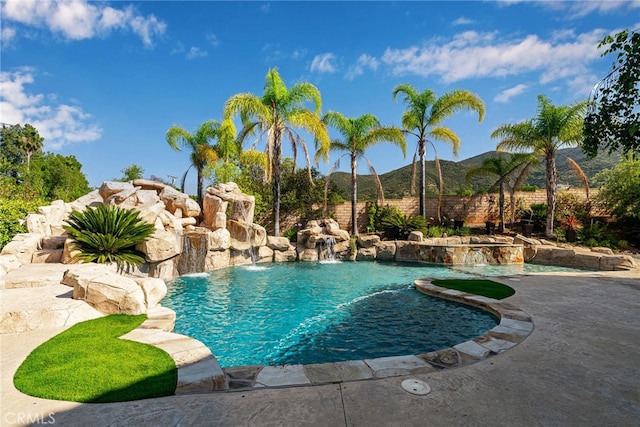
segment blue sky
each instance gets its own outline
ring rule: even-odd
[[[538,93],[548,95],[556,105],[587,98],[592,87],[610,71],[614,57],[602,57],[596,45],[605,34],[640,27],[640,1],[528,2],[513,1],[341,2],[299,2],[115,1],[111,2],[2,0],[1,39],[0,123],[32,123],[45,138],[45,150],[78,157],[92,186],[122,176],[120,170],[134,163],[143,167],[147,176],[182,175],[189,165],[188,153],[172,151],[165,140],[166,129],[176,124],[192,132],[207,119],[221,120],[223,102],[236,93],[247,92],[262,95],[266,70],[276,66],[287,85],[306,80],[317,86],[323,97],[322,111],[337,110],[352,118],[370,112],[386,125],[399,125],[404,104],[392,100],[393,87],[406,82],[421,90],[429,88],[439,95],[460,88],[480,94],[486,105],[486,118],[480,125],[472,113],[461,113],[445,122],[462,138],[459,160],[495,149],[490,133],[496,126],[533,117]],[[408,137],[407,158],[395,147],[382,144],[365,153],[380,174],[411,163],[416,141]],[[449,146],[435,143],[440,158],[454,160]],[[338,155],[332,154],[330,163],[318,165],[325,174]],[[362,163],[360,173],[369,173]]]

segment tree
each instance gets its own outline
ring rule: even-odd
[[[505,124],[498,127],[492,132],[491,137],[501,139],[497,146],[497,151],[531,152],[535,155],[544,157],[545,161],[546,175],[547,215],[545,233],[546,237],[551,238],[553,234],[554,213],[556,202],[557,173],[556,168],[556,155],[558,148],[576,146],[582,141],[583,116],[586,106],[586,102],[576,102],[568,106],[554,106],[546,96],[539,94],[537,114],[533,119],[514,124]]]
[[[121,170],[123,177],[117,180],[119,181],[126,182],[131,181],[137,179],[142,179],[144,172],[144,168],[136,164],[131,164]]]
[[[393,91],[393,97],[394,101],[399,94],[404,94],[404,102],[407,107],[402,117],[402,122],[405,132],[418,138],[416,154],[413,161],[414,169],[417,154],[420,160],[420,215],[424,216],[426,211],[425,183],[425,166],[426,144],[430,143],[435,152],[434,140],[451,144],[454,156],[458,155],[460,140],[454,131],[442,125],[445,119],[460,111],[470,110],[478,113],[479,123],[483,120],[485,109],[482,99],[478,96],[466,90],[456,90],[446,93],[437,99],[435,92],[427,89],[420,93],[409,84],[402,84],[395,87]],[[439,185],[441,195],[443,185],[441,181]],[[415,180],[415,174],[412,174],[412,184]],[[437,170],[440,177],[441,171]]]
[[[509,181],[517,172],[527,168],[536,161],[536,157],[529,154],[518,153],[507,157],[497,156],[485,158],[480,165],[473,167],[468,170],[465,178],[467,181],[474,176],[483,175],[493,175],[497,176],[496,182],[489,188],[488,192],[494,192],[496,187],[499,189],[499,206],[500,232],[505,232],[505,215],[504,211],[505,199],[505,187],[508,187]],[[512,197],[512,209],[515,202]],[[515,189],[515,183],[513,187]]]
[[[197,172],[197,201],[202,209],[202,201],[204,186],[204,181],[203,170],[209,164],[215,163],[220,156],[215,147],[209,143],[214,140],[224,141],[225,148],[229,139],[233,139],[235,134],[235,128],[231,122],[224,122],[221,124],[214,120],[209,120],[200,125],[193,134],[176,125],[172,126],[166,133],[166,139],[171,148],[181,152],[181,145],[191,149],[190,159],[192,164],[186,171],[182,181],[182,191],[185,192],[184,183],[187,174],[191,166],[195,167]]]
[[[32,175],[38,174],[41,178],[40,196],[47,200],[62,200],[66,202],[72,201],[90,192],[91,189],[85,175],[81,170],[82,164],[77,160],[75,156],[65,156],[58,154],[50,153],[34,156],[33,162]]]
[[[614,63],[612,72],[593,88],[589,105],[589,110],[584,121],[584,134],[583,151],[591,157],[595,157],[600,149],[610,152],[620,149],[624,151],[631,150],[638,154],[640,149],[640,32],[624,30],[612,36],[608,35],[601,40],[597,48],[608,46],[601,56],[617,52],[617,58]]]
[[[32,155],[42,150],[44,138],[40,136],[37,130],[31,125],[27,123],[23,128],[20,124],[12,125],[3,125],[0,131],[0,144],[3,158],[15,167],[23,164],[26,165],[26,170],[30,171],[30,162]]]
[[[351,213],[352,235],[358,235],[357,216],[357,160],[360,156],[366,160],[372,173],[376,179],[380,190],[381,186],[374,168],[364,154],[367,149],[381,142],[388,142],[398,146],[402,149],[403,155],[406,155],[406,143],[402,131],[395,127],[382,127],[374,115],[366,114],[356,118],[348,118],[338,112],[330,111],[323,118],[324,123],[336,129],[343,135],[344,139],[331,141],[330,150],[346,151],[350,158],[351,172]],[[336,163],[338,164],[340,157]]]
[[[601,203],[615,215],[633,215],[640,221],[640,159],[636,158],[629,153],[623,158],[621,162],[612,169],[604,170],[598,173],[594,178],[595,181],[601,184],[599,191],[596,197]]]
[[[250,93],[235,94],[225,102],[223,117],[227,120],[239,114],[243,126],[238,136],[238,141],[243,142],[248,135],[258,133],[258,140],[266,137],[265,150],[267,161],[264,180],[272,184],[273,202],[273,227],[275,237],[280,235],[281,166],[282,160],[282,141],[285,137],[291,142],[295,165],[297,149],[302,147],[306,157],[309,180],[312,180],[311,171],[311,163],[305,142],[294,129],[301,128],[311,133],[319,143],[319,153],[324,159],[328,154],[330,142],[326,127],[320,119],[321,97],[319,90],[313,85],[307,82],[296,83],[290,89],[285,85],[276,68],[268,69],[264,91],[262,98]],[[308,101],[313,105],[313,111],[305,106]]]

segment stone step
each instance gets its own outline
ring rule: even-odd
[[[39,288],[35,291],[31,288],[4,289],[0,291],[0,333],[18,333],[42,329],[51,329],[71,326],[79,322],[104,316],[83,301],[75,300],[71,298],[72,289],[67,286],[59,284],[52,285]]]
[[[226,390],[226,377],[218,362],[207,347],[199,341],[183,335],[154,329],[148,329],[139,327],[120,338],[127,339],[152,345],[166,351],[174,360],[178,369],[178,383],[176,389],[176,394],[182,394],[196,392]]]
[[[172,332],[175,326],[176,314],[173,310],[160,306],[151,307],[147,312],[148,319],[137,328],[148,329],[156,329],[167,332]]]

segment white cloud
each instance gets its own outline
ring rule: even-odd
[[[216,35],[212,33],[208,33],[206,36],[207,41],[214,47],[218,47],[221,42]]]
[[[187,59],[191,60],[196,58],[208,56],[208,52],[200,49],[201,48],[195,47],[191,47],[188,53],[187,54]]]
[[[316,55],[313,59],[310,66],[310,72],[329,73],[334,73],[336,70],[335,62],[336,58],[334,54],[330,53],[325,53],[320,55]]]
[[[371,70],[376,71],[379,65],[379,61],[374,57],[367,54],[362,54],[358,59],[355,65],[351,66],[345,76],[348,80],[352,80],[357,77],[363,74],[366,68]]]
[[[473,23],[476,22],[472,20],[464,17],[462,16],[453,21],[452,25],[453,24],[455,26],[464,25],[468,25]]]
[[[10,44],[15,37],[16,35],[16,30],[13,28],[4,26],[1,31],[0,34],[0,42],[1,40],[3,46]]]
[[[143,16],[136,13],[132,6],[118,9],[98,3],[91,3],[86,0],[6,0],[1,3],[3,19],[7,22],[14,22],[37,28],[44,28],[69,40],[79,40],[108,35],[111,31],[126,29],[131,31],[140,37],[146,47],[152,47],[154,38],[163,35],[166,29],[166,24],[153,15]]]
[[[523,84],[519,84],[503,91],[494,97],[494,101],[500,103],[507,103],[511,98],[520,94],[524,92],[528,87],[528,85]]]
[[[44,149],[58,149],[64,145],[77,142],[85,142],[99,139],[103,131],[95,124],[90,123],[91,116],[83,111],[79,106],[55,103],[56,95],[30,94],[24,89],[26,85],[34,82],[33,69],[25,68],[15,72],[0,72],[0,115],[2,122],[12,124],[32,124],[45,139],[44,144]]]
[[[577,35],[562,32],[562,37],[544,40],[535,35],[517,38],[510,36],[500,39],[497,33],[478,33],[471,31],[458,34],[448,41],[440,39],[431,40],[422,45],[396,49],[388,48],[381,57],[382,62],[391,67],[391,72],[395,75],[415,75],[423,77],[438,76],[445,84],[466,79],[490,77],[504,77],[533,72],[542,72],[540,79],[542,83],[586,74],[589,63],[600,58],[600,52],[595,48],[606,31],[598,29],[590,32]]]

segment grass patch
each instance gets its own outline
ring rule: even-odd
[[[443,279],[439,280],[432,280],[432,284],[446,288],[483,296],[499,300],[510,296],[514,294],[515,290],[508,286],[491,280],[479,279]]]
[[[81,402],[116,402],[171,395],[175,392],[177,381],[177,370],[174,360],[164,351],[150,345],[118,338],[140,325],[147,318],[145,314],[135,316],[117,314],[79,323],[52,338],[35,349],[26,359],[18,369],[14,377],[14,384],[17,389],[26,394],[41,398]]]

